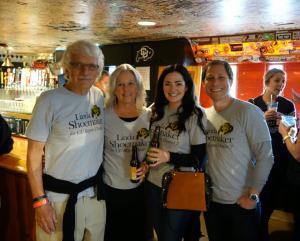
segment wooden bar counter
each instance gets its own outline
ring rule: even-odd
[[[11,153],[0,156],[0,241],[34,241],[35,229],[34,212],[32,206],[32,198],[27,176],[26,164],[27,146],[27,138],[14,137],[14,145]]]

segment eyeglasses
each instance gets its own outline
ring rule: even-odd
[[[99,65],[95,64],[87,64],[76,62],[71,62],[69,63],[72,68],[75,69],[81,69],[86,67],[89,71],[94,71],[99,69]]]

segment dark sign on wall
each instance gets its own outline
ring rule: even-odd
[[[118,65],[124,63],[128,63],[137,66],[165,65],[174,64],[178,64],[191,65],[195,64],[195,62],[191,46],[189,40],[185,38],[174,39],[161,41],[154,41],[131,43],[126,44],[106,45],[101,47],[102,50],[105,57],[105,65]]]
[[[133,52],[135,57],[134,60],[134,65],[138,66],[153,65],[163,65],[178,64],[191,65],[195,64],[194,58],[191,46],[189,40],[185,38],[178,38],[180,39],[175,39],[160,41],[153,41],[138,43],[133,44]]]
[[[101,47],[102,50],[104,55],[104,61],[106,66],[115,65],[119,65],[125,63],[132,64],[132,48],[131,44],[116,44],[114,45],[106,45]]]

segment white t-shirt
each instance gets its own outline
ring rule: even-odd
[[[72,92],[63,87],[44,92],[38,99],[34,108],[32,118],[29,124],[26,132],[26,136],[33,140],[45,142],[45,166],[43,172],[56,178],[66,180],[74,183],[78,183],[95,175],[102,162],[104,133],[104,116],[103,97],[100,91],[95,87],[91,87],[87,95],[82,96]],[[67,197],[65,194],[60,194],[49,192],[48,195],[55,201],[62,200]],[[93,187],[79,193],[79,197],[83,195],[90,196],[94,195]]]
[[[113,108],[105,109],[105,134],[104,157],[104,182],[109,186],[120,189],[129,189],[137,187],[140,183],[132,183],[130,180],[129,164],[132,156],[132,146],[133,144],[137,145],[139,161],[144,161],[149,142],[149,132],[150,114],[151,110],[144,108],[136,120],[128,122],[120,119],[113,109]]]
[[[248,191],[248,178],[257,178],[257,180],[249,180],[249,182],[256,183],[263,185],[268,176],[272,162],[272,155],[271,140],[268,128],[262,113],[258,107],[247,102],[234,99],[233,103],[228,108],[218,113],[213,106],[206,110],[207,120],[207,136],[208,172],[212,180],[213,188],[213,200],[220,203],[229,204],[236,203],[237,199]],[[269,149],[258,155],[255,151],[255,145],[265,142],[269,144]],[[257,172],[253,177],[249,176],[252,171]],[[261,159],[255,160],[255,156]]]
[[[198,145],[206,143],[206,139],[205,135],[197,123],[198,116],[195,114],[189,117],[185,124],[186,130],[181,132],[180,135],[176,124],[178,120],[178,116],[176,115],[176,111],[170,111],[166,107],[164,116],[161,120],[157,121],[152,124],[150,133],[154,133],[153,132],[156,126],[160,126],[160,139],[159,137],[160,147],[158,148],[168,151],[181,154],[189,154],[191,151],[191,145]],[[162,178],[163,174],[175,167],[171,164],[167,163],[164,163],[159,166],[154,168],[151,168],[149,173],[148,180],[152,183],[160,187],[162,186]],[[202,122],[205,129],[206,125],[206,116],[203,110],[203,115]]]

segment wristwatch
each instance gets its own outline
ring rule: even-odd
[[[248,197],[250,198],[248,199],[252,199],[251,200],[256,202],[257,204],[259,201],[259,196],[258,195],[254,193],[250,193]]]

